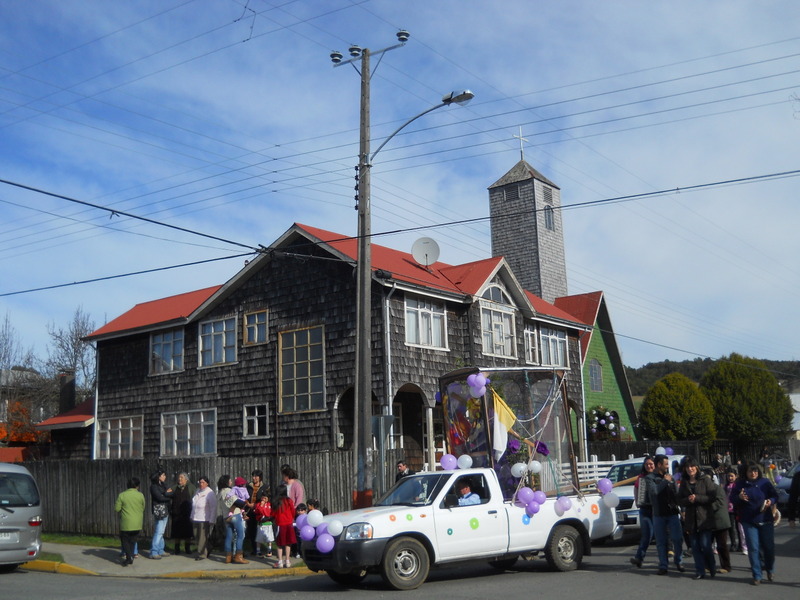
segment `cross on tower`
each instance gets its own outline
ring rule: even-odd
[[[520,140],[520,160],[524,160],[524,153],[523,142],[525,142],[529,141],[528,139],[523,137],[522,134],[522,128],[520,125],[519,130],[519,135],[513,135],[512,137],[516,138]]]

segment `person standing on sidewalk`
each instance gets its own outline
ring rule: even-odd
[[[274,503],[274,522],[277,527],[276,544],[278,562],[273,566],[276,568],[290,567],[291,546],[297,542],[294,526],[295,512],[295,506],[292,500],[288,496],[287,486],[281,483],[277,488]]]
[[[198,481],[198,488],[192,499],[192,509],[191,516],[194,528],[194,534],[197,545],[197,556],[194,560],[202,560],[208,557],[210,553],[209,542],[212,527],[216,519],[217,512],[216,497],[209,485],[209,479],[205,476],[201,476]]]
[[[682,564],[682,543],[683,539],[679,508],[677,504],[677,490],[675,482],[670,472],[670,458],[665,455],[655,455],[654,485],[650,489],[653,514],[653,523],[659,560],[658,575],[668,575],[668,541],[672,540],[675,568],[680,572],[684,572],[685,568]]]
[[[115,510],[120,516],[120,538],[125,554],[125,558],[122,562],[122,566],[127,566],[133,563],[134,546],[143,526],[145,506],[145,498],[139,490],[140,480],[136,477],[131,477],[127,482],[128,489],[118,495],[115,504]]]
[[[745,468],[744,476],[737,481],[731,496],[735,503],[744,532],[748,548],[748,556],[751,567],[752,585],[760,585],[764,571],[766,571],[768,581],[773,581],[775,560],[774,524],[772,507],[777,503],[777,493],[770,480],[763,476],[760,465],[751,461]],[[763,568],[760,553],[763,552]]]
[[[174,540],[175,544],[175,555],[180,554],[180,549],[181,541],[184,541],[184,549],[186,554],[190,554],[191,550],[191,542],[193,535],[193,526],[191,518],[192,501],[195,491],[195,487],[189,480],[188,473],[182,472],[178,474],[178,482],[173,491],[171,514],[172,518],[171,536]]]
[[[653,536],[653,514],[651,500],[649,490],[649,486],[653,485],[655,480],[654,476],[655,466],[654,459],[648,456],[644,459],[641,471],[634,485],[634,496],[636,504],[639,509],[640,541],[635,556],[630,559],[631,564],[641,568],[647,550],[651,543]]]
[[[162,470],[158,470],[151,478],[150,492],[151,498],[151,508],[154,520],[154,531],[151,543],[150,556],[151,559],[159,559],[163,556],[169,555],[165,552],[165,546],[164,537],[170,512],[171,501],[173,494],[172,489],[167,487],[165,483],[166,477],[166,473]]]

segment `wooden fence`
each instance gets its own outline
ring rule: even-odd
[[[307,498],[318,498],[323,506],[332,512],[347,510],[351,505],[354,476],[352,452],[325,452],[305,455],[257,458],[199,458],[83,461],[50,459],[23,463],[36,478],[43,500],[44,518],[43,531],[93,535],[116,535],[118,531],[118,519],[113,507],[118,494],[126,488],[128,479],[133,476],[138,477],[147,503],[144,535],[152,533],[149,487],[151,474],[160,469],[168,473],[168,483],[173,485],[179,472],[186,472],[194,483],[201,476],[208,476],[215,490],[217,479],[223,474],[248,478],[254,469],[262,469],[266,483],[274,490],[280,479],[278,474],[281,464],[290,464],[297,472],[306,489]],[[396,460],[400,458],[398,451],[387,451],[385,465],[375,465],[374,487],[377,494],[394,484]]]

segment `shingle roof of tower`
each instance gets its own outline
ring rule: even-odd
[[[513,183],[535,179],[557,189],[561,189],[559,187],[535,169],[528,163],[521,159],[516,165],[487,189],[490,189]]]

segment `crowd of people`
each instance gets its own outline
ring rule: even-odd
[[[654,535],[658,557],[658,575],[667,575],[671,555],[675,570],[683,573],[684,542],[694,563],[693,579],[699,580],[731,572],[731,552],[741,552],[748,556],[753,585],[760,585],[763,580],[773,581],[775,576],[775,553],[774,528],[781,515],[777,510],[778,495],[771,478],[765,476],[761,462],[732,465],[729,456],[716,458],[718,464],[704,470],[693,457],[685,457],[672,475],[669,456],[658,455],[645,458],[634,487],[641,528],[640,544],[630,562],[640,568]],[[800,493],[800,478],[795,478],[789,502],[789,523],[793,526]]]
[[[274,494],[264,481],[261,469],[253,470],[248,481],[244,477],[225,474],[218,479],[214,490],[208,477],[200,476],[194,484],[186,472],[178,473],[173,486],[167,486],[167,473],[161,470],[152,474],[149,489],[153,528],[148,558],[158,560],[171,555],[167,550],[165,537],[174,541],[173,553],[193,555],[197,562],[210,558],[212,551],[222,552],[226,564],[249,564],[244,552],[256,559],[272,559],[274,545],[277,561],[272,565],[276,568],[289,568],[293,557],[299,557],[298,542],[295,521],[298,515],[314,509],[323,511],[318,500],[306,499],[305,489],[295,470],[290,465],[282,465],[280,472],[281,480],[275,488]],[[146,503],[139,478],[133,477],[128,481],[128,488],[118,496],[115,507],[120,519],[121,565],[128,566],[138,555],[138,540],[144,528]],[[167,537],[168,524],[171,532]]]

